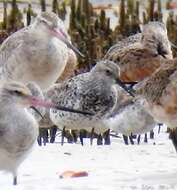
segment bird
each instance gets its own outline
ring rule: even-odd
[[[21,82],[25,84],[29,81],[34,81],[43,90],[49,88],[57,80],[64,70],[66,65],[68,62],[70,57],[71,51],[73,51],[81,56],[84,56],[77,48],[72,45],[70,38],[67,32],[63,22],[55,13],[51,12],[41,12],[36,18],[34,22],[30,25],[25,27],[9,36],[2,44],[0,48],[0,71],[2,80],[13,80]]]
[[[134,101],[130,99],[122,102],[121,103],[120,99],[117,107],[105,121],[105,122],[109,127],[109,128],[117,133],[120,133],[124,135],[129,136],[138,134],[142,134],[148,132],[154,128],[156,124],[156,123],[153,117],[147,111],[142,105],[140,101],[141,100],[138,100]]]
[[[117,86],[117,94],[119,94],[119,97],[116,106],[115,106],[113,111],[104,119],[104,123],[110,130],[115,132],[118,133],[123,134],[123,137],[125,144],[128,144],[128,135],[130,140],[130,141],[133,145],[134,143],[132,137],[132,136],[142,134],[148,132],[154,128],[156,124],[155,120],[154,119],[146,110],[141,104],[141,100],[134,100],[134,98],[125,93],[121,88]]]
[[[55,125],[59,127],[65,127],[71,129],[85,129],[88,131],[92,131],[94,128],[94,132],[98,134],[102,133],[108,129],[102,121],[102,118],[106,117],[107,114],[112,111],[117,101],[117,92],[113,87],[118,83],[127,91],[128,91],[126,87],[118,78],[119,74],[119,67],[112,61],[107,60],[105,61],[101,61],[97,62],[96,66],[93,67],[90,72],[80,74],[74,77],[59,84],[55,84],[55,86],[49,90],[48,94],[49,100],[57,104],[74,108],[76,109],[88,111],[94,114],[91,116],[78,116],[74,114],[67,114],[61,111],[57,111],[53,109],[50,109],[50,118]]]
[[[149,76],[160,66],[162,60],[167,59],[172,59],[173,57],[172,55],[171,44],[168,38],[167,31],[165,24],[155,21],[144,25],[141,33],[136,34],[124,39],[113,46],[108,50],[104,57],[106,59],[113,61],[119,65],[120,69],[120,79],[125,82],[136,82],[140,81]]]
[[[172,60],[167,60],[163,62],[159,68],[150,76],[137,84],[132,91],[133,92],[134,91],[135,98],[140,99],[145,109],[154,117],[157,122],[166,124],[171,129],[171,134],[170,136],[177,152],[177,135],[175,135],[175,131],[177,126],[177,58],[176,58]]]
[[[1,82],[0,87],[0,156],[0,170],[4,170],[12,173],[13,177],[13,184],[17,186],[17,173],[19,165],[21,164],[28,155],[32,148],[35,141],[36,141],[38,133],[38,123],[37,121],[27,108],[31,106],[42,106],[47,108],[51,108],[60,109],[60,106],[48,101],[40,100],[42,99],[32,96],[31,92],[28,87],[21,83],[14,81],[8,81],[6,82]],[[67,108],[61,107],[62,110],[69,111],[75,111],[70,108]]]

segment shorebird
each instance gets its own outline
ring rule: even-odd
[[[90,72],[84,73],[76,76],[60,84],[56,85],[52,88],[48,94],[48,96],[52,102],[65,106],[70,106],[73,108],[77,108],[81,110],[90,111],[95,114],[92,116],[78,116],[75,114],[69,114],[51,109],[50,112],[50,117],[52,121],[55,125],[65,127],[71,129],[85,129],[88,131],[92,131],[94,127],[94,132],[99,134],[102,133],[108,129],[102,121],[102,117],[103,118],[112,111],[117,101],[117,90],[114,89],[114,84],[115,86],[118,82],[126,91],[127,89],[121,82],[118,78],[119,74],[119,68],[114,62],[106,60],[107,61],[102,61],[98,62],[94,68],[92,68]]]
[[[128,144],[128,135],[130,140],[131,144],[134,144],[132,136],[142,134],[149,131],[154,128],[156,123],[154,119],[146,110],[142,105],[140,100],[135,100],[131,97],[126,94],[125,93],[120,87],[117,87],[117,92],[119,96],[116,106],[115,106],[113,111],[104,119],[104,123],[108,128],[117,133],[119,133],[123,134],[123,137],[125,144]]]
[[[44,101],[34,96],[32,96],[30,90],[24,85],[20,83],[16,82],[8,82],[1,84],[0,89],[0,156],[0,170],[5,170],[11,172],[13,175],[13,184],[16,185],[17,183],[17,171],[19,166],[27,156],[37,138],[38,132],[38,124],[36,120],[32,115],[26,108],[33,106],[41,106],[49,108],[55,108],[60,110],[60,106],[54,104],[50,102]],[[61,107],[61,109],[67,111],[76,111],[67,108]]]
[[[154,119],[146,110],[142,105],[140,101],[141,100],[138,100],[134,101],[130,99],[123,102],[119,102],[117,107],[105,121],[107,125],[108,125],[110,129],[118,133],[120,133],[124,135],[129,136],[138,134],[142,134],[148,132],[154,128],[156,124],[155,120]]]
[[[137,34],[129,37],[119,42],[115,45],[109,49],[104,58],[113,61],[119,65],[120,69],[120,79],[126,82],[140,81],[149,76],[160,66],[162,60],[167,59],[172,59],[171,43],[169,42],[167,34],[167,30],[164,24],[159,22],[150,22],[143,26],[142,33]]]
[[[172,59],[174,60],[169,60],[164,62],[159,69],[156,70],[152,75],[135,86],[135,93],[138,99],[139,97],[143,103],[143,105],[148,112],[154,117],[156,121],[161,122],[167,125],[169,128],[174,129],[177,127],[177,73],[177,59]],[[177,151],[177,136],[174,134],[170,134],[174,145]],[[172,132],[173,133],[173,129]]]
[[[2,79],[9,80],[13,80],[21,82],[25,84],[29,81],[33,81],[39,85],[42,90],[46,89],[55,82],[62,73],[68,61],[70,54],[71,49],[79,55],[83,56],[78,49],[73,46],[70,40],[70,38],[64,26],[63,22],[59,19],[57,15],[51,12],[43,12],[37,16],[34,22],[30,25],[14,33],[5,40],[2,44],[0,48],[0,59],[1,75]]]

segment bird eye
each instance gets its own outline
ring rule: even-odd
[[[46,24],[48,24],[46,20],[45,19],[41,19],[40,22]]]
[[[15,90],[14,89],[13,94],[18,95],[22,95],[22,92],[18,91],[19,90]]]
[[[112,74],[110,70],[106,70],[106,74],[109,75],[111,75]]]

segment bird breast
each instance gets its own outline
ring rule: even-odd
[[[38,39],[34,39],[31,41],[26,41],[28,42],[22,44],[11,57],[12,58],[8,59],[3,69],[3,76],[6,78],[10,78],[14,80],[26,83],[29,81],[33,81],[37,83],[42,89],[46,89],[54,83],[62,73],[66,65],[68,57],[68,48],[59,40],[55,38],[54,38],[47,42],[44,42]]]

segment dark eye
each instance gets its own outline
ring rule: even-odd
[[[17,90],[13,91],[13,94],[18,95],[22,95],[22,92],[21,92]]]
[[[106,70],[106,74],[109,76],[112,75],[111,71],[110,70]]]
[[[40,22],[46,24],[47,24],[46,20],[42,19],[41,18]]]

